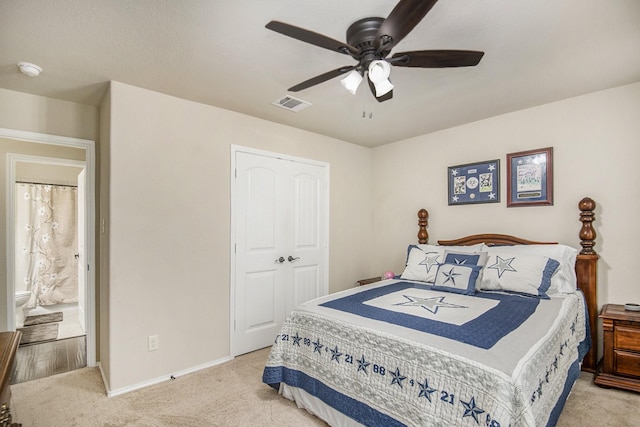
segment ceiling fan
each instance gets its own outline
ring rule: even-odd
[[[383,102],[393,97],[393,86],[389,80],[390,65],[401,67],[438,68],[476,66],[480,61],[485,52],[465,50],[429,50],[400,52],[388,57],[391,51],[426,15],[438,0],[400,0],[387,18],[371,17],[358,20],[348,27],[346,34],[346,44],[318,33],[277,21],[267,23],[266,28],[307,43],[343,54],[349,55],[357,61],[356,65],[344,66],[309,79],[288,89],[289,91],[296,92],[324,82],[344,74],[349,73],[341,82],[351,93],[355,92],[367,71],[367,81],[372,92],[378,101]]]

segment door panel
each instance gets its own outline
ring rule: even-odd
[[[294,267],[293,280],[294,285],[293,292],[292,306],[289,310],[293,309],[304,302],[314,299],[320,296],[320,282],[319,284],[320,274],[317,264],[312,266],[298,267]]]
[[[277,176],[275,171],[262,168],[246,169],[246,179],[247,215],[245,216],[247,223],[247,252],[270,250],[276,250],[276,238],[277,228],[276,217],[277,213],[275,203],[277,195],[276,191],[277,181]]]
[[[308,248],[319,248],[319,238],[320,240],[318,223],[319,217],[319,211],[320,181],[319,177],[307,175],[299,175],[294,178],[294,241],[295,249]]]
[[[234,202],[235,254],[234,313],[233,350],[235,355],[244,353],[271,345],[286,317],[297,305],[326,293],[326,254],[324,205],[326,186],[325,170],[322,166],[238,151],[235,155],[236,164]]]
[[[281,263],[275,263],[282,254],[285,246],[284,235],[279,186],[282,185],[277,163],[274,159],[262,158],[244,153],[237,153],[237,172],[236,187],[237,191],[236,230],[235,343],[238,354],[240,354],[270,345],[278,332],[285,317],[285,303],[284,272]]]
[[[276,271],[263,272],[248,274],[245,277],[247,293],[252,298],[245,298],[245,326],[246,330],[251,332],[260,329],[268,328],[278,324],[283,320],[281,312],[282,308],[277,301],[282,298],[277,291],[277,275]],[[253,304],[253,300],[263,301],[263,304]],[[250,304],[246,304],[247,300]],[[276,311],[280,312],[276,314]]]

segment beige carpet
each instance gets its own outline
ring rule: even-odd
[[[277,395],[276,391],[261,383],[262,368],[268,354],[266,349],[239,357],[225,364],[119,396],[107,398],[98,368],[86,368],[55,376],[12,386],[12,410],[15,422],[21,422],[24,427],[57,426],[108,427],[129,426],[321,426],[325,424],[305,411],[296,408],[295,404]],[[583,372],[568,400],[557,427],[600,426],[633,427],[640,425],[640,394],[598,387],[592,384],[592,375]]]

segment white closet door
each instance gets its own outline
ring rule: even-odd
[[[287,316],[298,304],[326,294],[325,223],[325,194],[326,188],[325,167],[251,153],[236,152],[235,210],[235,261],[234,354],[241,354],[271,345]]]

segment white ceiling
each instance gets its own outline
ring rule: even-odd
[[[346,29],[353,21],[370,16],[387,17],[397,0],[334,0],[312,1],[287,0],[1,0],[0,5],[0,88],[98,106],[109,79],[223,108],[371,147],[525,108],[620,85],[640,81],[640,0],[446,0],[439,1],[413,31],[394,48],[394,52],[429,49],[460,49],[485,51],[485,55],[477,67],[441,69],[393,68],[394,99],[379,104],[363,84],[355,96],[346,92],[337,78],[297,93],[287,92],[287,88],[329,70],[356,63],[351,57],[313,46],[265,29],[265,23],[276,19],[344,42]],[[272,106],[272,102],[288,93],[313,104],[298,114]],[[15,64],[20,61],[34,62],[45,69],[37,79],[22,75]]]

